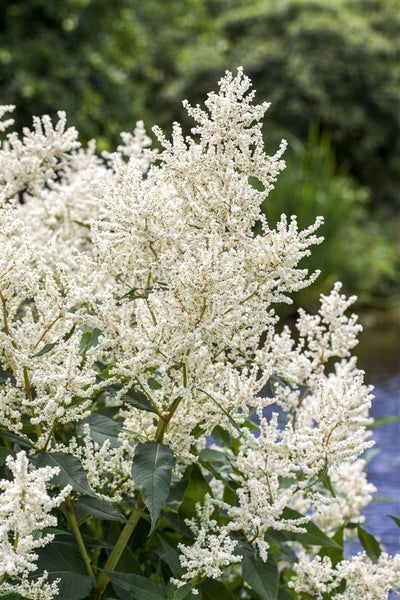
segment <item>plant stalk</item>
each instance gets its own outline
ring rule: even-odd
[[[113,572],[134,530],[142,515],[142,511],[145,506],[143,502],[141,494],[139,495],[135,508],[132,511],[129,518],[122,531],[104,566],[104,571]],[[107,574],[102,572],[98,575],[93,592],[93,600],[100,600],[109,582],[109,578]]]
[[[86,571],[89,576],[94,577],[94,573],[92,567],[79,527],[74,513],[72,501],[67,499],[64,503],[65,508],[67,517],[68,523],[78,545],[80,553],[84,562]]]

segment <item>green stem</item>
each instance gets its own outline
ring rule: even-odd
[[[10,333],[10,332],[8,324],[8,316],[6,304],[6,301],[3,295],[0,290],[0,299],[2,304],[3,322],[3,330],[9,337]]]
[[[86,571],[89,576],[94,577],[94,574],[87,551],[86,547],[83,540],[73,509],[73,502],[67,499],[64,504],[66,512],[68,523],[70,528],[73,533],[79,548],[80,553],[84,562]]]
[[[143,513],[143,509],[145,506],[140,493],[135,507],[132,511],[129,518],[122,531],[117,541],[104,566],[104,571],[112,572],[116,567],[123,552],[133,532]],[[98,576],[94,588],[94,594],[93,598],[96,600],[100,600],[109,582],[109,578],[107,574],[102,571]]]
[[[127,522],[120,535],[104,566],[103,571],[98,576],[94,587],[92,596],[93,600],[101,600],[104,592],[109,582],[109,577],[104,571],[113,572],[124,550],[128,543],[130,538],[146,507],[141,494],[140,494]],[[170,421],[183,397],[176,398],[170,411],[164,418],[160,418],[156,432],[155,441],[159,443],[163,442],[165,432]]]
[[[62,318],[62,315],[58,315],[46,328],[33,347],[33,352],[38,347],[39,343],[43,340],[46,335],[50,330],[56,322]]]
[[[300,409],[305,399],[309,393],[311,388],[307,387],[306,387],[302,393],[300,397],[297,405],[294,412],[292,420],[292,425],[294,431],[296,427],[296,422],[298,410]]]

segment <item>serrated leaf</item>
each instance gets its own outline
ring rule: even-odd
[[[370,559],[374,561],[378,560],[381,554],[381,550],[380,546],[378,542],[373,535],[368,532],[358,525],[357,529],[357,533],[359,540],[367,555]]]
[[[118,511],[118,510],[103,499],[85,495],[80,497],[74,504],[74,511],[77,519],[79,520],[85,516],[89,515],[105,521],[115,521],[124,522],[126,519],[123,514]]]
[[[138,409],[141,410],[154,413],[156,412],[152,404],[145,394],[139,390],[131,388],[121,398],[122,401],[128,403]]]
[[[90,487],[88,483],[87,478],[79,459],[72,455],[62,452],[53,452],[49,453],[42,453],[34,460],[37,468],[48,466],[57,467],[59,468],[59,474],[53,476],[52,483],[61,487],[64,487],[70,484],[75,491],[91,496],[96,496],[95,492]]]
[[[172,470],[175,464],[175,458],[171,448],[167,445],[151,441],[140,444],[136,446],[132,467],[132,475],[136,484],[141,486],[143,499],[149,511],[151,518],[151,527],[149,535],[153,532],[162,507],[165,503],[168,496],[172,477]]]
[[[265,564],[258,556],[254,556],[247,558],[242,561],[242,568],[243,578],[251,588],[253,590],[260,596],[261,600],[277,600],[279,587],[279,578],[278,567],[271,551],[268,556],[268,560]]]
[[[166,588],[155,582],[145,577],[138,575],[104,571],[104,572],[109,578],[115,588],[121,588],[121,589],[132,593],[134,600],[166,600]]]

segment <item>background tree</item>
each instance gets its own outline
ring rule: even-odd
[[[120,130],[131,131],[139,118],[150,128],[156,122],[169,133],[173,120],[182,122],[187,133],[192,125],[180,103],[184,97],[194,104],[203,102],[206,91],[213,88],[226,69],[242,65],[253,80],[259,98],[271,101],[267,147],[272,150],[283,136],[290,140],[286,158],[291,168],[274,202],[265,206],[268,211],[293,212],[307,220],[307,193],[326,198],[322,204],[313,206],[328,217],[340,203],[340,219],[329,219],[330,228],[324,248],[329,259],[325,273],[329,281],[339,278],[350,284],[349,293],[358,293],[363,302],[380,304],[386,296],[394,302],[400,279],[400,252],[397,241],[400,176],[400,98],[400,18],[396,0],[169,0],[113,0],[65,0],[57,5],[41,0],[2,0],[0,30],[0,91],[4,102],[16,104],[17,127],[31,124],[31,114],[55,116],[58,109],[65,109],[70,123],[76,125],[83,141],[96,137],[99,150],[117,146]],[[330,140],[329,169],[320,143],[321,136]],[[296,194],[291,186],[300,180],[308,182],[307,191],[296,184]],[[369,277],[365,279],[365,264],[370,265]]]

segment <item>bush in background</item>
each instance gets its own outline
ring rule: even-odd
[[[342,281],[348,293],[357,293],[361,304],[383,305],[387,296],[394,300],[394,282],[398,276],[399,254],[387,239],[389,235],[380,219],[373,220],[369,218],[367,207],[369,189],[361,186],[342,169],[338,170],[329,137],[325,134],[321,135],[314,124],[310,129],[308,142],[304,143],[292,137],[285,155],[287,167],[280,177],[279,184],[263,203],[263,210],[271,226],[275,226],[282,213],[296,215],[301,227],[307,227],[319,214],[325,218],[320,230],[325,239],[318,249],[318,254],[303,259],[302,265],[313,271],[320,267],[322,273],[311,288],[304,289],[296,295],[294,308],[299,304],[314,307],[318,295],[327,291],[337,279]]]

